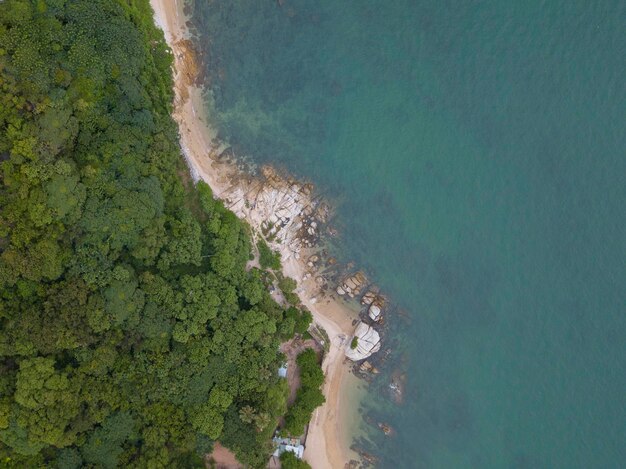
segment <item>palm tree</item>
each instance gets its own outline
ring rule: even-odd
[[[240,420],[245,423],[252,423],[256,416],[256,412],[254,408],[248,405],[245,405],[240,409],[239,414]]]

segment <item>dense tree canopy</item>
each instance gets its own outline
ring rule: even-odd
[[[244,270],[251,248],[244,225],[216,199],[206,184],[191,185],[179,152],[176,127],[171,118],[171,58],[160,32],[154,28],[147,0],[4,0],[0,5],[0,461],[8,467],[202,467],[201,456],[217,438],[236,452],[241,462],[260,467],[266,462],[267,442],[279,416],[286,411],[286,384],[277,378],[279,342],[293,333],[294,318],[284,326],[285,312],[270,298],[258,272]]]
[[[285,418],[285,430],[292,435],[302,435],[305,425],[309,422],[312,412],[319,406],[325,402],[324,396],[320,389],[324,381],[324,374],[318,362],[318,358],[316,353],[313,349],[309,348],[299,354],[296,360],[300,371],[300,387],[297,392],[295,402],[290,406]]]

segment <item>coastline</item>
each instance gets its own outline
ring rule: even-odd
[[[296,280],[298,293],[302,302],[311,312],[315,322],[325,329],[330,341],[322,366],[326,377],[323,390],[327,401],[314,412],[309,427],[305,448],[304,458],[313,468],[342,467],[352,459],[359,459],[355,452],[349,449],[348,426],[343,418],[348,414],[344,410],[349,403],[355,405],[348,395],[347,382],[350,366],[344,356],[345,341],[354,332],[353,320],[358,318],[358,311],[354,311],[342,300],[329,295],[320,300],[320,284],[305,253],[310,253],[313,244],[301,242],[303,233],[314,234],[316,217],[321,208],[311,200],[310,189],[307,185],[278,175],[270,168],[264,168],[263,178],[252,177],[240,171],[232,161],[222,161],[214,144],[215,135],[209,127],[200,87],[196,82],[196,70],[193,61],[193,53],[188,42],[184,15],[177,1],[151,0],[156,25],[162,29],[167,43],[174,55],[174,104],[173,117],[179,126],[180,144],[194,180],[202,179],[211,187],[215,196],[223,200],[226,206],[248,222],[257,235],[267,229],[267,220],[288,214],[276,242],[270,245],[281,253],[284,274]]]

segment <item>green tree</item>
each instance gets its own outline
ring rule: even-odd
[[[28,435],[29,444],[42,444],[58,446],[66,446],[74,442],[75,438],[74,432],[69,427],[71,422],[78,414],[80,407],[80,402],[74,388],[66,374],[56,371],[54,367],[55,363],[53,359],[39,357],[21,361],[17,377],[14,398],[16,404],[13,415],[19,427],[25,429]]]
[[[93,432],[87,442],[82,448],[81,452],[84,460],[99,467],[103,467],[108,469],[118,467],[118,459],[124,450],[122,446],[125,441],[134,434],[134,422],[132,417],[127,413],[121,412],[112,415],[105,420],[102,425]]]
[[[300,435],[304,431],[304,427],[310,419],[313,410],[325,402],[325,398],[320,390],[324,380],[324,375],[318,361],[317,355],[313,349],[307,349],[298,355],[297,362],[300,372],[300,379],[301,383],[296,395],[296,399],[288,411],[285,417],[285,428],[291,435]]]
[[[202,467],[202,455],[218,437],[246,464],[256,468],[266,463],[271,433],[286,410],[287,385],[275,373],[282,360],[278,345],[306,322],[300,313],[289,318],[268,294],[260,270],[245,271],[251,248],[248,227],[214,198],[208,185],[191,183],[178,143],[178,130],[170,115],[172,107],[171,54],[154,22],[148,0],[0,0],[0,354],[0,460],[10,467]],[[277,255],[268,252],[276,269]]]
[[[285,451],[280,455],[281,467],[284,469],[310,469],[311,467],[307,462],[297,458],[295,454],[289,451]]]

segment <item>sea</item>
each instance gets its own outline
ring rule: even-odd
[[[626,465],[626,2],[613,0],[480,0],[187,0],[186,9],[202,57],[210,120],[236,153],[259,164],[270,163],[311,182],[334,204],[339,237],[334,241],[341,260],[362,267],[393,302],[385,317],[384,348],[392,351],[382,373],[370,384],[362,403],[356,446],[377,457],[376,468],[615,468]],[[402,403],[396,403],[388,386],[394,375],[406,377]],[[394,431],[386,436],[375,423],[387,423]]]

